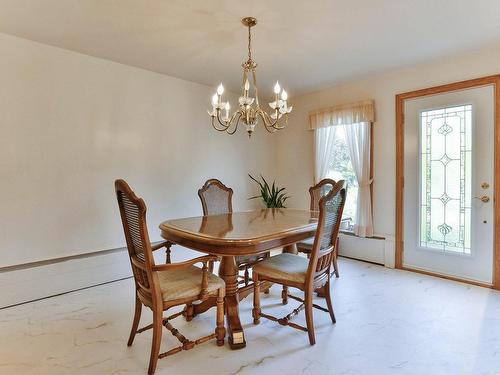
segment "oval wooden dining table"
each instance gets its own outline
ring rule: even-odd
[[[256,254],[283,247],[283,252],[294,252],[294,244],[298,242],[314,236],[317,224],[317,213],[306,210],[286,209],[262,209],[253,211],[237,212],[219,215],[203,216],[168,220],[160,224],[161,236],[171,243],[206,253],[221,256],[221,263],[219,269],[219,276],[226,282],[226,318],[229,344],[232,349],[239,349],[246,346],[244,334],[240,320],[238,306],[240,298],[238,284],[238,270],[235,260],[235,256]],[[205,311],[216,303],[210,300],[194,306],[195,314]]]

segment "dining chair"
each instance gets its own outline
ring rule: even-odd
[[[329,192],[336,183],[333,179],[323,179],[315,185],[309,188],[310,200],[310,211],[319,211],[319,202],[322,196]],[[299,253],[305,253],[309,258],[313,245],[314,237],[296,243],[296,248]],[[338,236],[334,245],[334,254],[332,259],[335,277],[338,278],[339,274],[337,260],[339,244]],[[288,287],[283,285],[282,296],[282,304],[285,305],[288,303]],[[321,289],[317,291],[318,296],[324,297]],[[344,184],[344,180],[339,180],[339,183]]]
[[[274,256],[260,262],[253,267],[254,292],[254,304],[252,312],[254,324],[259,324],[261,316],[284,325],[307,332],[308,332],[310,345],[315,345],[315,339],[312,309],[313,307],[322,311],[329,312],[333,325],[336,321],[330,294],[330,272],[335,246],[334,246],[338,233],[345,201],[346,191],[342,183],[338,182],[333,187],[331,191],[320,199],[318,225],[309,259],[300,255],[285,253]],[[298,301],[302,303],[289,314],[282,318],[278,318],[261,312],[259,288],[262,281],[266,281],[300,289],[304,292],[304,298],[289,295],[287,296]],[[313,291],[321,287],[326,298],[327,309],[312,302]],[[304,309],[305,310],[307,328],[290,321]]]
[[[208,179],[205,183],[198,191],[202,206],[204,216],[232,213],[232,202],[233,190],[225,185],[217,179]],[[236,264],[239,270],[245,272],[238,283],[248,286],[251,280],[249,272],[253,265],[264,259],[269,257],[269,252],[266,253],[248,256],[236,256],[235,258]]]
[[[320,199],[330,191],[337,182],[331,179],[323,179],[315,185],[309,188],[310,200],[310,211],[319,211],[319,203]],[[313,245],[314,237],[306,240],[296,243],[298,253],[299,252],[304,253],[310,255]],[[332,258],[335,275],[338,279],[339,275],[337,260],[338,254],[338,237],[335,243],[333,259]],[[344,180],[339,180],[338,183],[341,183],[344,187]]]
[[[162,264],[156,264],[153,255],[153,248],[150,242],[146,222],[146,206],[143,199],[137,197],[126,182],[120,179],[115,181],[115,189],[135,283],[135,312],[131,330],[127,345],[131,346],[137,333],[152,329],[153,334],[148,373],[152,375],[155,371],[158,359],[175,354],[183,350],[189,350],[197,345],[215,338],[218,346],[223,346],[225,337],[224,310],[225,285],[223,280],[208,271],[208,262],[215,260],[216,256],[204,256],[178,263]],[[162,313],[175,306],[190,304],[195,301],[206,300],[211,297],[216,299],[216,327],[214,333],[200,338],[194,341],[187,338],[171,325],[171,320],[183,314],[183,310],[164,318]],[[163,353],[159,353],[163,326],[168,329],[182,344]],[[151,309],[153,314],[153,323],[142,328],[138,328],[143,305]],[[202,269],[193,265],[201,262]]]

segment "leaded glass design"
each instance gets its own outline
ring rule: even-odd
[[[471,255],[471,220],[472,138],[472,105],[462,105],[420,112],[420,246],[424,248],[439,250],[447,252]]]

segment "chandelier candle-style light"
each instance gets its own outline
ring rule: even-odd
[[[234,134],[241,120],[244,123],[249,136],[250,137],[256,126],[260,117],[267,131],[272,133],[285,128],[288,119],[288,115],[292,110],[292,106],[288,106],[287,102],[288,94],[283,88],[283,91],[277,81],[274,87],[275,100],[269,104],[273,112],[269,114],[259,107],[258,91],[256,79],[256,71],[257,63],[252,60],[251,45],[251,28],[257,24],[257,20],[252,17],[247,17],[242,19],[242,24],[248,28],[248,58],[242,65],[243,70],[242,93],[238,100],[239,106],[238,110],[231,114],[229,112],[231,108],[229,101],[224,102],[222,97],[224,90],[222,83],[218,86],[217,91],[212,98],[212,110],[207,111],[211,117],[212,126],[219,131],[224,131],[230,134]],[[249,96],[252,88],[254,97]],[[249,75],[251,75],[252,85],[249,80]]]

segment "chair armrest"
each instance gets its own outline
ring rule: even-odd
[[[164,247],[167,248],[169,248],[172,244],[172,243],[168,241],[164,241],[155,245],[151,245],[152,251],[155,251],[160,249]]]
[[[203,263],[205,267],[206,265],[209,261],[215,261],[219,259],[217,256],[209,255],[205,256],[199,257],[193,259],[182,262],[166,264],[162,264],[153,266],[153,271],[165,271],[169,270],[182,268],[186,268],[193,265],[197,263]]]

